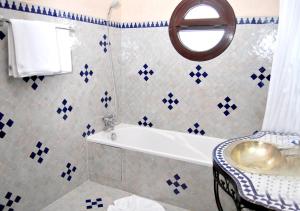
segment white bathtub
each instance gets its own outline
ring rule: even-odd
[[[121,124],[116,127],[114,131],[117,135],[117,139],[113,141],[111,139],[111,132],[100,132],[88,137],[88,141],[94,142],[115,147],[147,153],[154,155],[185,161],[212,167],[212,152],[215,146],[224,141],[223,139],[209,137],[197,135],[192,135],[185,133],[143,127],[125,124]]]

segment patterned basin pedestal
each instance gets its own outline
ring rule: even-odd
[[[246,140],[250,139],[254,141],[260,141],[274,144],[280,147],[292,147],[299,142],[300,138],[298,135],[289,135],[277,133],[265,132],[259,132],[251,136],[229,140],[220,144],[213,152],[214,166],[215,192],[217,204],[218,204],[218,190],[215,189],[219,186],[229,194],[234,200],[238,210],[242,210],[242,208],[248,208],[261,211],[264,210],[293,211],[300,211],[300,177],[284,176],[262,175],[238,170],[229,164],[224,157],[224,150],[232,143],[236,141]]]

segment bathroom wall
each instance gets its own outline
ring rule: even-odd
[[[145,16],[141,15],[143,22],[136,16],[132,15],[132,19],[122,25],[121,60],[120,66],[116,68],[119,72],[119,95],[121,121],[123,122],[185,132],[222,138],[229,138],[247,135],[261,129],[265,109],[272,62],[273,51],[276,37],[278,17],[264,17],[268,14],[277,14],[277,6],[271,7],[268,11],[265,4],[265,14],[260,13],[263,17],[254,15],[250,17],[238,17],[238,23],[234,40],[227,50],[217,58],[204,62],[192,62],[179,55],[175,50],[170,41],[168,31],[168,16],[160,14],[161,20],[157,20],[155,16],[149,16],[155,20],[144,20]],[[149,3],[145,6],[137,4],[141,11],[145,8],[153,8],[152,12],[161,4]],[[128,17],[123,9],[122,13],[124,18]],[[138,14],[134,12],[134,6],[129,14]],[[198,79],[196,72],[203,74]],[[278,1],[267,1],[272,5]],[[122,6],[129,7],[126,1]],[[238,14],[249,14],[240,12],[236,10]],[[166,15],[171,15],[167,10]]]
[[[121,10],[121,21],[124,22],[149,21],[170,20],[171,15],[175,8],[182,0],[163,0],[165,1],[157,0],[150,0],[146,1],[134,0],[120,0],[120,6],[117,10]],[[227,0],[232,6],[237,16],[278,16],[279,4],[279,0],[263,0],[265,1],[257,0]]]
[[[111,0],[88,0],[90,1],[82,0],[71,1],[65,0],[23,0],[23,2],[40,5],[41,6],[43,6],[55,8],[68,11],[91,16],[106,19],[108,10],[111,3]],[[115,11],[114,12],[115,18],[113,19],[118,19],[121,15],[118,13],[122,11],[120,9],[119,12]]]
[[[219,137],[233,137],[250,133],[260,129],[265,107],[269,80],[266,78],[261,81],[254,76],[262,73],[265,77],[269,76],[277,25],[277,18],[238,18],[239,23],[234,41],[227,51],[216,59],[206,62],[191,62],[178,55],[169,41],[168,34],[167,21],[172,9],[164,16],[149,16],[147,20],[140,12],[142,19],[136,19],[132,11],[132,17],[124,20],[135,23],[114,23],[111,29],[110,44],[106,50],[100,42],[108,41],[104,35],[108,35],[104,20],[86,15],[78,9],[79,13],[72,13],[75,9],[67,4],[58,4],[56,9],[43,8],[42,1],[37,1],[39,7],[10,1],[1,1],[0,14],[7,18],[18,18],[53,21],[68,23],[75,28],[73,56],[73,74],[43,77],[39,78],[17,79],[9,78],[7,74],[7,32],[5,26],[0,28],[0,120],[1,124],[0,147],[0,206],[6,204],[9,198],[16,200],[11,206],[17,210],[39,210],[82,183],[87,179],[86,147],[84,137],[103,128],[101,120],[102,116],[113,112],[114,98],[108,50],[114,53],[114,62],[117,78],[119,101],[119,121],[136,124],[152,123],[154,127]],[[191,77],[191,72],[196,73],[197,69],[209,75],[196,84],[196,77]],[[63,101],[71,111],[67,111],[64,121],[62,113],[58,114],[58,108],[63,109]],[[227,98],[230,98],[228,113],[218,107],[221,102],[224,106]],[[145,69],[154,71],[146,81],[144,74],[138,72]],[[81,75],[81,71],[93,71],[87,78]],[[164,100],[173,99],[177,104],[173,103],[171,108]],[[105,17],[105,9],[98,17]],[[69,168],[71,177],[66,176]],[[156,5],[148,1],[147,5]],[[77,8],[82,7],[78,1]],[[121,15],[120,11],[113,13]],[[85,11],[90,15],[95,13]],[[37,155],[39,149],[43,151]],[[60,10],[66,8],[65,12]]]
[[[8,210],[7,203],[10,199],[14,201],[10,208],[25,211],[37,211],[56,200],[88,179],[85,137],[102,129],[102,116],[112,113],[115,97],[112,90],[111,75],[111,68],[108,52],[114,48],[118,47],[119,32],[112,29],[111,33],[113,38],[105,53],[104,46],[98,43],[106,41],[102,36],[107,35],[107,29],[102,24],[102,20],[94,19],[92,24],[91,19],[82,15],[82,21],[69,20],[74,16],[65,11],[66,18],[62,18],[65,12],[48,8],[39,7],[11,1],[1,1],[0,8],[0,15],[9,18],[21,18],[33,20],[40,20],[70,24],[75,29],[73,54],[73,72],[70,74],[19,79],[8,77],[8,66],[7,31],[6,26],[0,27],[0,187],[0,210]],[[64,106],[69,110],[59,112]],[[88,71],[88,76],[83,75]],[[42,11],[46,11],[45,16]]]
[[[120,3],[118,7],[113,10],[112,15],[112,20],[122,22],[148,21],[169,20],[172,13],[181,0],[150,0],[146,1],[134,0],[119,0]],[[23,0],[23,2],[65,10],[72,12],[83,14],[100,18],[106,18],[108,9],[112,0],[91,0],[87,1],[83,0],[72,1],[62,0]],[[245,0],[227,0],[232,6],[237,16],[278,16],[279,4],[279,0],[251,0],[253,1]]]
[[[259,84],[259,79],[251,79],[252,74],[259,76],[259,70],[265,70],[264,74],[266,78],[270,74],[272,54],[276,34],[278,7],[278,0],[258,1],[230,1],[238,17],[237,33],[231,46],[224,54],[213,60],[202,63],[191,62],[178,55],[170,44],[167,31],[168,20],[174,8],[179,1],[173,1],[166,3],[151,1],[142,2],[131,0],[125,2],[121,0],[120,6],[112,11],[116,19],[127,21],[116,25],[124,30],[117,30],[122,34],[114,39],[122,39],[122,50],[114,52],[115,66],[118,73],[117,79],[120,97],[119,108],[120,117],[118,121],[137,124],[145,118],[153,123],[155,127],[170,129],[186,132],[196,129],[197,124],[208,135],[226,138],[238,135],[244,135],[260,129],[263,117],[268,87],[268,78],[264,79],[263,86]],[[181,100],[175,97],[180,102],[177,108],[165,111],[166,106],[160,108],[162,100],[167,98],[168,94],[176,95],[175,91],[179,93]],[[153,78],[146,81],[136,74],[146,64],[151,68],[155,68]],[[207,71],[208,75],[200,84],[194,83],[189,75],[193,71],[198,71],[196,67],[201,68],[200,72]],[[225,105],[225,99],[230,99],[230,104],[238,107],[228,115],[224,114],[225,110],[215,106],[221,104]],[[70,5],[71,9],[82,7],[86,8],[87,13],[92,7],[95,12],[96,5],[91,2],[87,4],[79,1]],[[54,5],[64,8],[68,5],[62,1],[60,5],[57,1],[36,1],[45,5]],[[187,93],[196,93],[189,100],[183,99]],[[110,1],[105,1],[101,8],[106,8]],[[106,13],[99,9],[99,17]],[[239,16],[249,16],[249,18],[241,18]],[[236,96],[244,92],[245,96]],[[143,12],[137,12],[137,8],[139,11],[148,10]],[[73,19],[80,19],[80,16]],[[189,82],[185,81],[190,77]],[[222,66],[221,71],[218,66]],[[175,121],[175,117],[180,119]],[[173,89],[182,89],[178,91]],[[157,52],[161,52],[158,56]],[[248,85],[243,80],[247,81]]]

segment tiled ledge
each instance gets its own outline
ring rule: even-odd
[[[2,1],[0,0],[0,8],[13,10],[23,12],[43,15],[73,20],[92,24],[108,26],[116,28],[128,29],[133,28],[148,28],[167,27],[170,23],[167,21],[157,21],[135,22],[122,22],[110,21],[102,19],[81,14],[74,13],[52,8],[36,5],[9,0]],[[237,17],[237,24],[278,24],[279,18],[277,17]]]

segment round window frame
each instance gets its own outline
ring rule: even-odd
[[[218,56],[224,52],[228,48],[232,41],[234,37],[236,29],[236,17],[234,11],[229,3],[225,0],[183,0],[175,9],[171,17],[169,27],[169,36],[172,44],[178,53],[184,57],[190,60],[195,61],[206,61],[214,58]],[[224,29],[224,34],[222,38],[219,43],[212,48],[206,51],[201,51],[197,52],[189,49],[182,43],[179,37],[179,31],[186,30],[213,30],[216,29]],[[219,15],[219,18],[195,19],[185,19],[186,14],[193,8],[198,5],[206,5],[210,6],[216,10]]]

